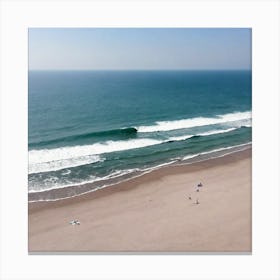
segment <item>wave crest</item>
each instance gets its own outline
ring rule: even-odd
[[[220,115],[215,116],[217,117],[211,118],[199,117],[195,118],[178,120],[170,121],[162,121],[156,122],[156,124],[155,125],[147,126],[142,126],[138,127],[138,132],[148,132],[169,131],[190,128],[202,126],[212,125],[224,123],[244,120],[251,119],[251,111],[246,111],[248,112],[237,112],[228,114]]]
[[[110,137],[132,137],[136,135],[137,133],[137,129],[133,127],[129,127],[127,128],[123,128],[110,130],[93,132],[86,133],[74,135],[52,139],[46,141],[32,142],[28,144],[31,146],[46,145],[55,144],[63,141],[67,141],[69,142],[79,140],[84,140],[92,138]]]
[[[170,143],[178,141],[183,141],[192,138],[207,136],[212,135],[225,133],[242,128],[243,126],[240,127],[206,131],[206,132],[194,135],[184,135],[161,140],[152,139],[148,138],[116,141],[109,141],[102,143],[96,143],[91,145],[75,146],[69,146],[60,148],[36,150],[29,151],[29,174],[59,170],[93,163],[106,160],[99,155],[114,152],[127,150],[141,148],[164,143]]]

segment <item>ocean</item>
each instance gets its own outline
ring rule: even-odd
[[[233,71],[226,71],[29,71],[28,108],[28,143],[29,165],[28,184],[30,201],[59,199],[98,189],[150,171],[164,165],[175,164],[198,160],[203,156],[212,157],[220,153],[245,148],[247,143],[251,143],[252,134],[251,101],[252,97],[251,70]],[[71,192],[64,191],[71,188]]]

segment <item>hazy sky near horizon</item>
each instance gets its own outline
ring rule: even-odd
[[[216,69],[251,69],[251,29],[245,28],[29,28],[29,70],[99,70],[121,70],[138,69],[142,70],[169,69]]]

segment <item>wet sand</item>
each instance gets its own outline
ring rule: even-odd
[[[251,148],[235,153],[221,157],[187,165],[175,166],[168,166],[125,182],[77,197],[51,202],[43,202],[29,203],[29,252],[36,252],[251,252]],[[81,225],[69,225],[70,220],[78,219]],[[200,181],[204,184],[197,193],[196,186]]]

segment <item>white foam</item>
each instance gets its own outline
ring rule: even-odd
[[[237,129],[241,127],[235,127],[233,128],[224,129],[218,130],[212,130],[205,132],[194,135],[186,135],[175,137],[173,137],[169,138],[169,141],[179,141],[186,140],[194,136],[207,136],[211,135],[220,134],[226,133]]]
[[[55,171],[64,169],[93,163],[105,160],[99,156],[101,154],[132,149],[141,148],[153,145],[155,145],[171,141],[180,141],[188,139],[195,135],[182,135],[184,136],[171,137],[166,140],[146,139],[136,139],[125,141],[109,141],[102,143],[98,143],[90,145],[57,148],[53,149],[33,150],[29,151],[29,174],[44,172]],[[212,130],[202,133],[196,135],[198,136],[205,136],[224,133],[237,129],[238,127],[221,130]]]
[[[94,182],[101,181],[109,179],[114,179],[122,176],[127,175],[134,172],[141,171],[139,168],[135,168],[133,169],[117,170],[110,174],[106,176],[95,179]]]
[[[89,145],[73,146],[68,146],[60,148],[49,149],[35,150],[31,150],[29,153],[29,163],[34,164],[32,163],[37,163],[48,162],[65,159],[71,159],[85,156],[96,155],[118,151],[126,150],[148,146],[157,144],[162,141],[151,139],[134,139],[136,140],[120,141],[109,141],[102,143],[97,143]]]
[[[214,130],[198,134],[200,136],[207,136],[212,135],[225,133],[238,129],[239,127],[235,128],[231,128],[222,130]]]
[[[181,160],[185,160],[197,157],[197,156],[201,154],[192,154],[194,155],[189,155],[182,158]]]
[[[87,164],[103,160],[97,155],[101,154],[132,149],[145,147],[162,143],[163,141],[152,139],[133,139],[135,140],[121,141],[109,141],[102,143],[95,143],[97,144],[78,146],[57,148],[53,149],[33,150],[29,151],[29,174],[34,173],[50,171],[59,170],[66,168]]]
[[[35,157],[37,156],[36,155],[33,151],[32,155],[32,159],[36,162],[32,162],[30,160],[31,151],[29,154],[29,174],[39,173],[42,172],[55,171],[73,167],[89,164],[100,161],[101,161],[105,160],[99,156],[95,155],[65,159],[43,162],[37,162],[35,161],[39,159]],[[40,154],[38,150],[38,153],[41,159],[44,160],[41,153]],[[72,171],[68,171],[68,172],[63,175],[71,174],[69,173]]]
[[[168,142],[169,141],[181,141],[186,140],[194,136],[195,135],[184,135],[182,136],[173,137],[169,138]]]
[[[253,142],[249,142],[247,143],[242,144],[226,147],[224,147],[208,151],[192,155],[187,156],[182,158],[182,160],[186,160],[192,158],[202,155],[210,154],[213,153],[227,150],[236,148],[240,147],[247,146]],[[224,155],[226,155],[225,153]]]
[[[173,160],[162,164],[156,165],[156,166],[144,169],[144,171],[152,171],[157,169],[161,169],[159,168],[170,165],[173,163],[174,163],[178,160]]]
[[[71,170],[67,169],[65,171],[60,174],[65,175],[67,175],[71,173]]]
[[[196,118],[186,119],[170,121],[162,121],[156,122],[156,124],[155,125],[147,126],[141,126],[137,128],[138,132],[147,132],[168,131],[182,129],[202,126],[218,124],[243,120],[250,119],[251,117],[251,111],[248,111],[244,112],[237,112],[228,114],[220,115],[215,116],[217,117],[211,118],[198,117]]]
[[[170,165],[178,161],[178,157],[169,162],[157,165],[157,166],[150,167],[142,170],[137,168],[135,169],[123,170],[119,170],[105,177],[101,178],[96,177],[92,176],[92,179],[78,183],[74,183],[66,185],[61,186],[57,185],[47,188],[43,188],[38,190],[33,189],[29,190],[29,193],[35,193],[42,192],[54,189],[58,189],[70,187],[83,185],[89,183],[106,179],[118,177],[123,175],[131,173],[134,171],[142,171],[141,173],[135,176],[121,180],[124,182],[151,172],[164,166]],[[180,160],[185,160],[189,159],[194,158],[200,155],[210,154],[216,152],[227,150],[239,147],[246,147],[237,151],[245,150],[248,145],[252,144],[252,142],[248,142],[246,143],[233,146],[220,148],[197,154],[185,156]],[[74,197],[83,195],[111,186],[115,184],[116,183],[102,185],[91,190],[74,195],[71,195],[71,197]],[[52,199],[45,199],[30,201],[28,202],[49,201],[53,201],[62,200],[70,197],[62,197],[64,198]],[[237,152],[236,150],[231,151],[233,152],[225,153],[216,157],[221,157]]]
[[[52,183],[50,186],[44,185],[40,187],[36,181],[34,185],[29,183],[29,193],[36,193],[48,191],[58,189],[62,189],[70,187],[83,185],[107,180],[111,179],[115,179],[134,172],[142,171],[144,171],[138,168],[134,168],[136,169],[117,170],[110,174],[106,176],[102,177],[97,177],[93,175],[89,176],[90,177],[86,180],[82,180],[78,182],[70,182],[65,181],[64,183],[59,182],[58,180],[59,178],[53,176],[49,178],[44,180],[44,183]]]

